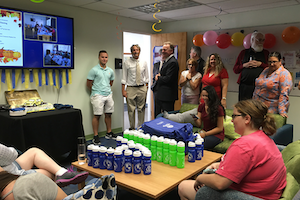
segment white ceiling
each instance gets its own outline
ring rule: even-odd
[[[193,7],[174,10],[171,11],[159,12],[156,15],[157,18],[165,22],[190,19],[197,18],[220,15],[258,10],[279,7],[291,6],[300,4],[300,0],[191,0],[202,4],[202,5]],[[153,17],[153,13],[148,14],[130,9],[128,8],[150,4],[154,4],[158,2],[157,0],[48,0],[46,1],[62,4],[89,9],[93,10],[131,18],[153,22],[158,22]],[[171,4],[173,0],[161,0],[160,2],[166,1],[170,1]]]

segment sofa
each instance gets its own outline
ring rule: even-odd
[[[277,130],[275,134],[271,137],[277,145],[281,145],[286,146],[293,141],[293,124],[286,124],[286,119],[278,114],[272,114],[275,119],[276,125]],[[235,133],[233,123],[231,122],[233,111],[232,109],[225,109],[226,117],[224,120],[224,126],[225,138],[221,143],[214,147],[213,151],[221,153],[225,153],[231,144],[234,140],[240,137],[240,134]],[[191,113],[197,114],[197,110],[198,106],[197,104],[191,104],[185,103],[181,106],[180,110],[167,112],[170,114],[184,113],[184,115],[169,115],[173,117],[165,117],[171,120],[178,122],[187,123],[191,123],[194,125],[193,132],[199,131],[199,128],[195,126],[194,121],[190,115]],[[162,112],[161,114],[157,115],[156,118],[165,116]],[[176,116],[181,116],[179,117]]]

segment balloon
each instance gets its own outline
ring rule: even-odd
[[[285,28],[282,33],[282,37],[283,41],[289,44],[293,44],[297,42],[299,40],[300,36],[300,32],[299,28],[298,28],[294,26],[290,26],[290,27]]]
[[[203,36],[203,41],[206,45],[210,46],[214,45],[218,36],[216,32],[214,31],[206,31]]]
[[[203,35],[202,34],[198,34],[194,36],[193,39],[193,44],[196,46],[200,46],[204,45],[203,39]]]
[[[240,32],[238,32],[234,33],[231,37],[231,44],[235,46],[241,46],[243,44],[243,40],[245,36],[244,35],[244,34]]]
[[[265,34],[265,41],[263,47],[267,49],[274,47],[274,46],[276,43],[276,37],[272,34],[269,33]]]
[[[243,40],[243,45],[245,49],[249,49],[251,46],[251,37],[252,33],[250,33],[247,35],[246,36]]]
[[[224,49],[229,47],[231,43],[231,38],[229,34],[222,34],[218,36],[216,40],[216,43],[219,48]]]

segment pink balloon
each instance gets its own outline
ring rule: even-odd
[[[214,31],[206,31],[203,36],[203,41],[207,46],[211,46],[214,45],[218,36],[216,32]]]
[[[251,37],[252,33],[250,33],[247,35],[246,36],[243,41],[243,46],[246,48],[244,49],[249,49],[251,46]]]

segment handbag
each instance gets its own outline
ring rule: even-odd
[[[109,174],[111,175],[106,175],[99,178],[95,178],[89,181],[87,185],[81,190],[64,198],[63,200],[116,200],[117,190],[117,186],[115,182],[115,179],[114,174]]]

